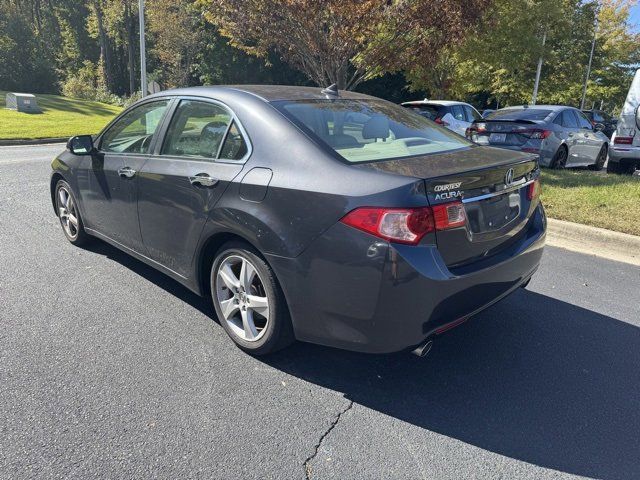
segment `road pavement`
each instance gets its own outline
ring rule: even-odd
[[[640,478],[640,268],[548,247],[540,269],[526,290],[521,290],[437,340],[431,353],[423,360],[408,354],[364,355],[299,343],[268,358],[253,358],[236,349],[216,321],[212,307],[174,281],[100,241],[83,250],[67,243],[52,209],[49,194],[49,161],[63,146],[0,147],[0,478],[147,478],[398,479]]]

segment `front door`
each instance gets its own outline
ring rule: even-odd
[[[143,103],[123,115],[104,133],[98,143],[98,153],[85,159],[84,168],[79,181],[87,227],[111,239],[123,246],[144,254],[137,214],[137,176],[150,154],[157,128],[169,104],[168,99]]]
[[[142,239],[150,257],[172,271],[184,277],[188,277],[192,260],[202,231],[209,214],[230,183],[240,172],[249,153],[248,144],[237,121],[226,107],[212,101],[189,99],[183,99],[177,106],[167,127],[163,143],[156,146],[156,154],[147,161],[138,176],[138,208]]]

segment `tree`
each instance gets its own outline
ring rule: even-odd
[[[161,67],[158,77],[165,86],[175,87],[192,85],[197,79],[197,62],[200,55],[206,48],[206,41],[205,29],[200,13],[195,7],[192,0],[184,0],[178,3],[174,0],[149,0],[147,4],[148,10],[148,30],[154,38],[154,44],[151,50]],[[166,27],[171,24],[171,28]]]
[[[274,49],[283,59],[319,85],[337,84],[340,89],[352,89],[364,80],[390,72],[409,70],[418,65],[425,66],[437,59],[437,53],[446,45],[453,45],[468,33],[489,0],[380,0],[198,0],[205,10],[206,18],[219,28],[222,34],[230,39],[231,44],[252,55],[265,57]]]

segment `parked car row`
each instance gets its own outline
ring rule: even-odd
[[[553,168],[588,167],[594,170],[601,170],[606,163],[608,173],[631,173],[640,167],[640,69],[638,71],[630,89],[619,121],[603,111],[598,109],[580,110],[569,106],[549,105],[528,105],[509,107],[496,110],[483,110],[482,115],[472,106],[463,102],[439,100],[425,100],[405,102],[403,106],[471,140],[477,144],[537,154],[541,166]]]

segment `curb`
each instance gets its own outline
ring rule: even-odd
[[[640,237],[608,230],[560,220],[548,218],[547,245],[604,258],[640,266]]]
[[[67,137],[59,137],[55,138],[31,139],[0,139],[0,146],[30,145],[50,144],[55,143],[66,143],[69,138]]]

